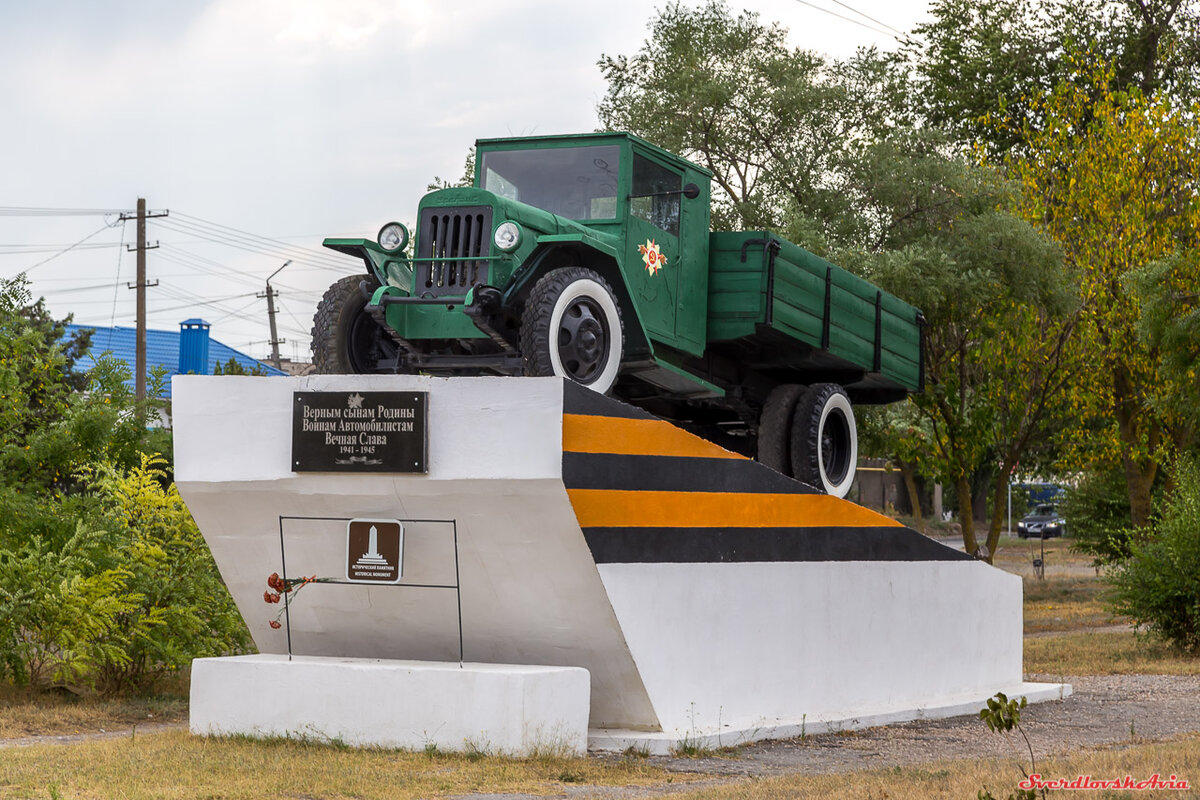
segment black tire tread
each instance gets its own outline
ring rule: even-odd
[[[791,454],[793,477],[824,492],[824,487],[820,471],[820,449],[821,445],[819,433],[820,411],[834,394],[844,393],[839,385],[831,383],[813,384],[801,397],[796,405],[791,435]]]
[[[360,274],[344,277],[334,282],[325,293],[315,312],[311,334],[311,348],[313,359],[314,372],[320,374],[347,374],[350,370],[340,346],[338,330],[346,314],[360,313],[367,303],[360,290],[360,284],[364,281],[377,288],[380,284],[374,275]]]
[[[790,454],[792,420],[795,407],[805,388],[802,384],[782,384],[772,389],[764,403],[760,418],[757,436],[757,461],[780,473],[791,477],[793,473]]]

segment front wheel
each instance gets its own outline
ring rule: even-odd
[[[837,384],[813,384],[797,402],[792,422],[791,455],[794,476],[832,496],[842,498],[847,495],[855,477],[857,461],[857,437],[855,421],[849,398]]]
[[[368,300],[361,291],[360,284],[366,280],[369,289],[376,289],[380,285],[373,275],[356,275],[339,279],[327,290],[317,308],[311,333],[314,370],[322,374],[357,374],[393,371],[398,348],[366,309]],[[389,360],[391,369],[380,364]]]
[[[619,372],[623,349],[623,329],[620,311],[611,288],[595,271],[573,267],[552,270],[538,281],[527,299],[522,317],[520,340],[525,374],[531,376],[555,376],[564,377],[602,394],[611,390]]]

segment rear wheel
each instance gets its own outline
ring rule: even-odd
[[[378,372],[394,372],[398,348],[366,309],[367,300],[359,286],[365,281],[368,289],[372,291],[381,285],[373,275],[362,274],[343,278],[337,281],[328,289],[317,307],[312,330],[312,352],[315,371],[324,374],[356,374]]]
[[[783,384],[774,388],[768,396],[763,406],[757,436],[757,461],[787,476],[792,476],[791,449],[791,433],[794,410],[799,399],[805,391],[805,386],[793,384]]]
[[[793,416],[791,436],[791,461],[794,477],[811,485],[830,495],[841,498],[847,495],[855,477],[857,460],[857,438],[855,421],[849,398],[839,385],[826,383],[812,385],[797,403]]]
[[[522,317],[520,340],[525,374],[532,376],[564,376],[599,393],[607,393],[615,382],[620,368],[623,348],[623,328],[619,308],[611,288],[595,271],[573,267],[550,271],[538,281],[527,299]]]

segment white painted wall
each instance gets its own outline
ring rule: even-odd
[[[1021,579],[980,562],[935,561],[927,562],[837,562],[709,564],[601,564],[602,579],[664,730],[681,732],[714,730],[727,725],[740,730],[805,720],[812,722],[935,705],[962,694],[986,695],[1021,682],[1022,630]]]
[[[894,709],[942,706],[967,695],[978,697],[1021,683],[1021,580],[976,561],[594,565],[561,479],[562,389],[559,379],[396,376],[313,376],[294,378],[176,376],[173,383],[177,482],[262,653],[286,653],[286,635],[267,626],[278,607],[262,602],[266,576],[282,569],[279,516],[457,519],[464,655],[471,662],[579,666],[591,672],[591,727],[686,732],[884,714]],[[454,592],[403,585],[452,582],[453,550],[449,526],[407,525],[404,580],[399,587],[309,585],[296,602],[291,619],[292,651],[301,655],[443,661],[458,658],[458,611]],[[429,475],[294,473],[290,471],[292,393],[296,391],[429,391]],[[289,574],[344,575],[345,521],[287,522],[284,527]]]
[[[376,660],[258,655],[237,657],[198,659],[193,662],[190,707],[190,730],[197,735],[281,736],[325,741],[338,740],[350,745],[418,749],[432,745],[443,751],[472,751],[525,757],[536,752],[581,755],[586,751],[589,693],[587,670],[575,668]]]
[[[262,602],[268,574],[282,572],[279,516],[456,519],[458,524],[464,655],[469,662],[580,666],[591,672],[593,724],[655,729],[657,722],[561,482],[562,387],[558,378],[437,378],[422,376],[312,376],[296,378],[176,376],[173,383],[177,485],[206,539],[261,653],[287,653],[286,631],[268,627],[279,607]],[[399,587],[310,585],[291,609],[292,652],[305,655],[440,660],[458,659],[457,601],[453,591],[406,588],[405,583],[453,583],[452,528],[427,524],[406,526],[404,577]],[[290,471],[293,391],[429,391],[429,475],[294,473]],[[288,575],[344,576],[346,523],[284,521]]]

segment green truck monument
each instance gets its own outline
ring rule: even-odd
[[[333,283],[318,306],[312,332],[313,361],[318,372],[561,376],[625,401],[837,497],[846,496],[855,475],[857,440],[852,404],[889,404],[923,388],[921,312],[871,284],[767,231],[710,232],[710,172],[631,134],[609,133],[478,140],[474,186],[431,191],[419,204],[415,236],[397,221],[383,226],[376,240],[328,238],[324,246],[362,260],[367,272]]]

